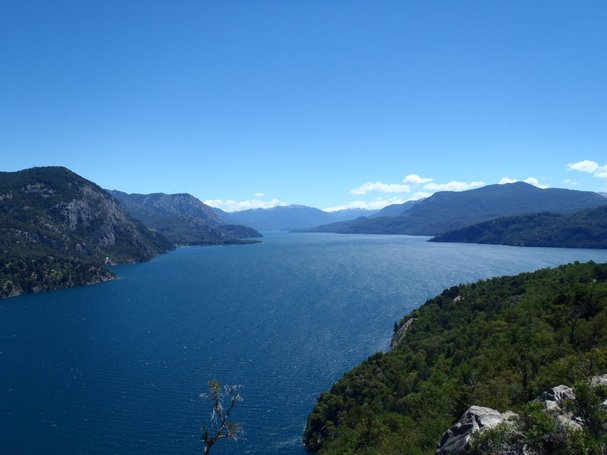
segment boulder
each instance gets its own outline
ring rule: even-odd
[[[591,384],[590,382],[591,387],[603,386],[607,387],[607,374],[603,374],[605,375],[595,376],[591,378]]]
[[[460,454],[465,453],[470,447],[470,441],[473,434],[491,429],[501,424],[508,422],[517,415],[511,412],[502,413],[489,407],[471,406],[463,415],[457,423],[444,433],[436,453],[437,455],[456,454]]]
[[[607,387],[607,374],[603,374],[605,375],[595,376],[591,378],[591,384],[590,382],[591,387],[596,387],[600,386],[603,387]],[[607,400],[606,400],[601,403],[603,408],[607,409]]]
[[[561,410],[561,406],[564,400],[575,400],[575,395],[574,390],[570,387],[564,385],[560,385],[543,392],[537,400],[545,406],[546,410],[551,411],[557,411]]]

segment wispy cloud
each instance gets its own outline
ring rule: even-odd
[[[584,160],[582,161],[568,164],[567,169],[586,173],[590,174],[594,177],[603,179],[607,179],[607,164],[601,166],[598,162],[590,160]]]
[[[483,186],[486,184],[482,181],[463,182],[459,181],[450,181],[450,182],[442,184],[432,182],[425,184],[423,188],[428,190],[437,191],[463,191]]]
[[[408,184],[422,184],[431,182],[434,179],[430,178],[423,178],[416,174],[409,174],[403,179],[403,183]]]
[[[524,182],[542,189],[544,189],[548,188],[548,186],[540,183],[540,182],[537,178],[533,177],[529,177],[522,181],[524,181]]]
[[[603,166],[598,167],[594,174],[595,177],[602,178],[607,178],[607,165],[603,165]]]
[[[529,177],[521,181],[542,189],[548,188],[548,186],[541,183],[537,178],[533,177]],[[504,177],[497,183],[502,184],[506,184],[515,183],[520,181],[522,180],[519,180],[507,177]]]
[[[432,193],[422,192],[417,192],[407,199],[399,197],[381,198],[371,201],[361,201],[363,200],[354,201],[339,205],[325,208],[323,210],[329,212],[350,209],[357,209],[378,210],[392,204],[402,204],[409,201],[413,201],[429,197]]]
[[[264,201],[259,199],[243,200],[245,201],[227,200],[214,199],[202,201],[206,204],[212,207],[219,208],[227,212],[231,212],[251,209],[262,208],[266,209],[287,204],[277,199],[273,199],[268,201]]]
[[[424,199],[431,196],[432,194],[433,193],[425,192],[416,192],[407,200],[410,201],[414,201],[422,199]]]
[[[356,188],[349,191],[350,194],[363,195],[369,192],[375,191],[383,193],[406,193],[411,191],[410,186],[405,184],[392,184],[380,182],[367,182]]]
[[[322,210],[327,212],[331,212],[350,209],[359,209],[376,210],[381,209],[388,205],[393,204],[401,204],[405,202],[405,200],[400,198],[392,198],[388,199],[379,199],[372,201],[364,201],[360,200],[356,201],[353,201],[335,206],[327,207]]]
[[[434,182],[434,178],[424,177],[413,173],[407,175],[403,178],[402,183],[387,183],[376,181],[369,181],[349,191],[350,194],[357,195],[366,195],[371,192],[386,193],[409,193],[414,192],[411,196],[405,197],[398,196],[386,197],[379,197],[372,201],[357,200],[334,206],[325,208],[326,211],[332,211],[343,210],[352,208],[371,209],[380,209],[388,205],[395,204],[401,204],[408,201],[417,200],[431,196],[436,191],[462,191],[482,186],[486,184],[481,181],[464,182],[456,181],[451,181],[443,184]]]
[[[253,194],[253,196],[256,198],[261,198],[265,196],[265,193],[261,192],[258,192]]]
[[[587,173],[592,174],[596,172],[599,167],[599,165],[597,162],[589,160],[584,160],[582,161],[568,164],[567,166],[568,170],[573,170]]]

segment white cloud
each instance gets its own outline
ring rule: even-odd
[[[258,192],[253,194],[253,196],[256,198],[260,198],[265,196],[266,195],[262,192]]]
[[[397,204],[404,203],[405,200],[398,198],[393,198],[389,199],[380,199],[373,201],[353,201],[343,204],[335,206],[324,208],[323,210],[327,212],[331,212],[350,209],[360,209],[375,210],[383,208],[388,205],[393,204]]]
[[[528,177],[528,178],[524,180],[524,182],[542,189],[545,189],[549,187],[546,185],[541,184],[537,178],[532,177]]]
[[[384,193],[406,193],[411,191],[409,185],[399,184],[391,184],[379,182],[367,182],[362,185],[356,188],[349,191],[350,194],[363,195],[367,193],[372,191],[376,191]]]
[[[423,192],[416,192],[407,200],[410,201],[414,201],[422,199],[424,199],[431,196],[432,194],[433,193]]]
[[[324,208],[323,210],[329,212],[350,209],[357,209],[378,210],[392,204],[402,204],[409,201],[413,201],[425,198],[431,196],[431,193],[422,192],[418,192],[413,194],[410,198],[404,199],[399,197],[381,198],[371,201],[363,201],[359,200],[350,202],[336,206]]]
[[[603,166],[598,167],[595,173],[594,174],[595,177],[602,178],[607,178],[607,165],[603,165]]]
[[[205,200],[204,203],[212,207],[219,208],[227,212],[232,212],[250,209],[263,208],[265,209],[283,205],[288,205],[277,199],[273,199],[269,201],[265,201],[258,199],[247,200],[243,201],[213,199],[215,200]]]
[[[539,180],[537,178],[533,177],[529,177],[521,181],[543,189],[547,188],[549,186],[541,184]],[[499,182],[499,184],[507,184],[519,182],[520,180],[515,179],[507,177],[503,177]]]
[[[599,169],[599,165],[597,162],[589,160],[585,160],[575,163],[571,163],[567,165],[568,170],[574,170],[591,174],[595,173]]]
[[[424,189],[435,191],[463,191],[483,186],[486,184],[482,181],[464,182],[456,181],[452,181],[444,184],[430,183],[424,184]]]
[[[561,183],[568,185],[574,186],[578,185],[578,183],[570,179],[566,179]]]
[[[416,174],[409,174],[403,179],[403,183],[408,184],[422,184],[431,182],[434,179],[430,178],[423,178]]]

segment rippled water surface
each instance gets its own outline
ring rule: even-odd
[[[349,369],[372,353],[387,348],[394,321],[446,287],[492,276],[517,273],[579,260],[607,261],[607,251],[508,247],[500,246],[428,243],[420,237],[313,234],[267,234],[263,244],[226,247],[184,247],[146,263],[115,268],[120,280],[88,287],[16,298],[0,302],[0,453],[174,453],[193,454],[201,452],[200,427],[209,412],[208,404],[198,398],[209,378],[242,385],[245,401],[239,404],[233,417],[245,427],[245,442],[221,442],[214,447],[214,454],[304,454],[300,437],[316,396]]]

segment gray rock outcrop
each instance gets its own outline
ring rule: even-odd
[[[551,413],[561,425],[570,429],[577,430],[582,428],[582,421],[571,413],[566,411],[564,405],[565,401],[570,401],[575,400],[575,393],[572,388],[564,385],[559,385],[548,390],[541,394],[537,401],[542,403],[547,412]]]
[[[473,435],[496,427],[502,424],[510,424],[515,414],[511,412],[502,413],[489,407],[471,406],[463,415],[457,423],[444,433],[442,439],[436,452],[437,455],[456,454],[465,453],[470,447],[471,439]]]
[[[605,375],[596,376],[592,377],[590,383],[591,387],[607,387],[607,374],[603,374]],[[607,400],[605,400],[602,404],[603,408],[607,408]]]
[[[444,433],[436,453],[437,455],[458,454],[470,453],[472,437],[503,424],[510,426],[512,439],[508,442],[504,442],[503,447],[496,452],[502,455],[527,455],[534,453],[526,446],[516,422],[517,415],[509,411],[504,413],[486,407],[472,406],[464,414],[457,423]],[[575,400],[575,389],[564,385],[558,385],[542,393],[535,401],[541,403],[547,413],[555,418],[561,431],[565,434],[574,431],[583,429],[584,421],[578,416],[569,411],[566,402]],[[595,376],[590,379],[590,387],[607,386],[607,374],[599,376]],[[607,408],[607,399],[603,404]]]
[[[410,318],[395,332],[392,338],[390,346],[392,350],[393,349],[397,348],[404,339],[406,335],[416,318]]]

